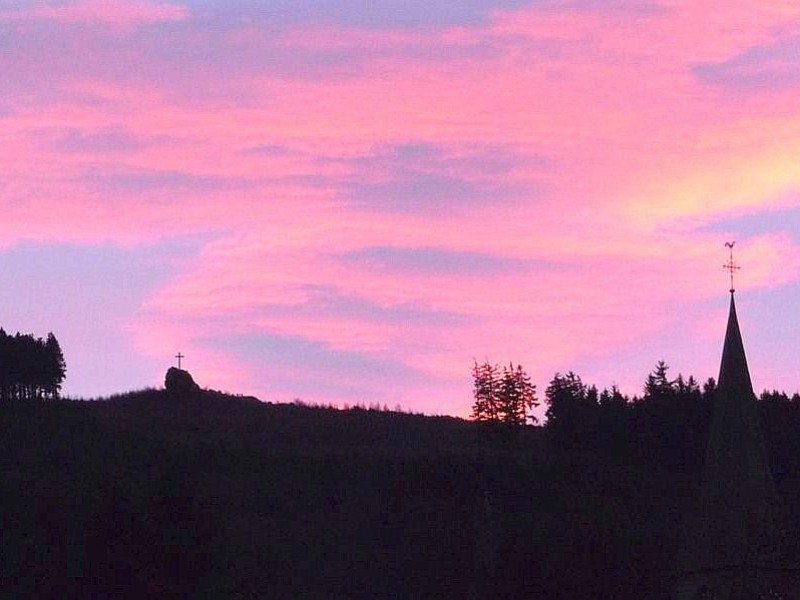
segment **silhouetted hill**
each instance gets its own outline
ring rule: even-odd
[[[463,571],[462,560],[472,560],[480,536],[473,531],[483,512],[482,472],[502,463],[519,437],[500,443],[464,420],[362,410],[346,411],[261,403],[251,399],[205,391],[177,397],[158,390],[145,390],[100,401],[9,402],[0,409],[0,448],[4,573],[4,591],[40,596],[172,595],[213,596],[239,593],[259,597],[389,597],[399,590],[466,590],[475,584],[473,575]]]
[[[301,456],[334,456],[363,453],[365,457],[422,455],[427,454],[470,454],[494,452],[499,448],[494,438],[471,422],[448,416],[427,416],[394,411],[357,408],[346,410],[308,406],[301,403],[287,404],[264,403],[253,397],[237,396],[206,390],[178,395],[172,395],[163,390],[149,389],[119,395],[100,401],[82,403],[89,414],[107,430],[132,435],[197,444],[220,443],[249,448],[257,452],[286,453]],[[526,428],[516,432],[514,438],[518,445],[522,438],[530,441],[537,436],[538,430]]]
[[[450,418],[365,410],[340,410],[262,403],[249,398],[204,391],[182,395],[148,389],[99,401],[35,401],[0,404],[0,523],[2,527],[3,593],[33,597],[84,597],[445,598],[613,598],[617,600],[665,597],[685,512],[696,496],[699,461],[664,460],[657,455],[675,439],[691,448],[703,446],[693,439],[652,437],[651,425],[641,429],[652,453],[621,451],[617,439],[587,434],[584,445],[551,444],[547,428],[526,428],[510,431]],[[796,493],[795,478],[783,478],[784,492]]]

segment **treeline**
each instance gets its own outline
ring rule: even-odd
[[[578,451],[589,451],[657,464],[667,468],[679,468],[691,471],[699,467],[704,455],[705,442],[711,419],[716,382],[712,377],[701,384],[693,377],[685,378],[682,374],[670,379],[668,366],[660,360],[645,380],[641,397],[624,395],[616,387],[600,390],[595,385],[588,385],[575,373],[556,374],[545,390],[546,419],[545,429],[553,441],[563,448]]]
[[[657,364],[644,383],[642,395],[626,396],[615,388],[599,390],[595,386],[586,384],[574,373],[556,374],[545,391],[546,421],[544,428],[551,440],[566,451],[589,452],[598,456],[617,457],[668,469],[692,472],[701,468],[712,417],[716,382],[712,377],[701,384],[693,377],[670,377],[667,365],[662,361]],[[800,394],[789,395],[778,391],[764,391],[757,398],[761,426],[764,432],[773,474],[779,479],[786,473],[800,471]]]
[[[580,453],[589,452],[596,456],[616,457],[671,469],[676,468],[692,471],[701,465],[712,414],[716,382],[712,377],[701,383],[693,377],[670,376],[668,364],[660,360],[644,381],[642,394],[631,396],[622,393],[618,388],[602,389],[586,383],[575,372],[556,373],[544,391],[545,421],[543,428],[549,439],[563,450]],[[473,365],[473,420],[522,425],[524,418],[507,415],[522,415],[540,403],[522,367],[509,368],[504,371],[485,363]],[[800,395],[774,391],[765,391],[757,398],[761,422],[776,475],[790,468],[800,467],[800,433]],[[516,386],[515,380],[525,382]]]
[[[0,401],[43,399],[55,399],[59,397],[61,388],[66,372],[66,366],[60,344],[53,333],[49,333],[46,339],[37,338],[30,334],[21,334],[9,335],[0,327]]]

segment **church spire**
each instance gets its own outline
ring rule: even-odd
[[[734,261],[733,254],[734,241],[724,243],[729,250],[729,260],[722,266],[730,274],[730,306],[718,380],[719,396],[728,396],[735,397],[746,404],[753,404],[744,400],[755,399],[745,354],[744,346],[736,312],[735,299],[734,276],[741,267]]]
[[[754,395],[736,310],[734,292],[732,288],[731,295],[728,320],[723,348],[718,381],[719,389],[729,395],[734,395],[741,399],[754,397]]]
[[[777,532],[778,496],[769,468],[756,400],[753,390],[735,304],[733,275],[740,268],[732,259],[733,242],[729,242],[730,258],[725,267],[731,278],[729,311],[717,386],[714,397],[713,416],[707,445],[699,511],[687,540],[684,557],[684,586],[677,598],[709,597],[727,599],[736,597],[731,589],[745,584],[755,590],[763,590],[766,583],[759,574],[776,567],[780,552]],[[703,596],[701,591],[713,592],[713,596]],[[741,597],[762,597],[755,593]]]
[[[702,506],[710,541],[705,559],[709,567],[751,567],[768,563],[775,544],[775,512],[777,495],[768,464],[765,445],[736,310],[732,275],[739,267],[733,261],[732,252],[733,242],[726,246],[732,251],[727,267],[731,275],[731,294],[728,318],[706,456]]]

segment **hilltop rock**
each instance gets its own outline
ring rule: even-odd
[[[165,382],[165,388],[167,392],[175,394],[181,394],[195,392],[201,390],[188,371],[180,369],[171,366],[166,373]]]

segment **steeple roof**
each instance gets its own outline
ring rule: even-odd
[[[745,354],[744,347],[736,311],[734,293],[731,292],[730,306],[727,326],[718,380],[718,387],[738,396],[753,396],[753,390]]]

